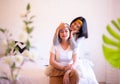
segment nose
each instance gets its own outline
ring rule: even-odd
[[[75,25],[74,28],[75,30],[77,27],[77,25]]]
[[[67,34],[65,33],[67,32],[63,32],[63,35]]]

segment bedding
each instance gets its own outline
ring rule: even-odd
[[[33,62],[29,61],[25,63],[22,67],[19,74],[20,74],[20,76],[18,80],[17,79],[17,84],[50,84],[48,83],[49,81],[48,82],[49,78],[45,76],[47,75],[44,74],[45,68],[45,66],[40,66],[37,64]],[[7,65],[2,63],[0,63],[0,76],[1,76],[4,69],[4,72],[7,72],[7,76],[11,75],[9,73],[9,69]],[[9,81],[4,79],[0,79],[0,84],[9,84]]]
[[[28,61],[26,62],[25,62],[20,71],[20,76],[18,80],[17,79],[17,84],[49,84],[49,77],[46,76],[45,73],[46,66],[42,64],[43,65],[39,64],[41,63]],[[80,66],[77,67],[81,70],[81,74],[83,74],[79,77],[81,77],[80,79],[80,83],[78,84],[98,84],[98,83],[96,79],[95,75],[92,68],[93,65],[91,61],[84,59],[79,61],[80,65]],[[10,75],[9,71],[9,67],[5,64],[2,63],[2,60],[0,60],[0,76],[4,75],[2,73],[3,71],[7,73],[7,77],[8,76]],[[0,79],[0,84],[9,84],[9,81],[4,79]]]

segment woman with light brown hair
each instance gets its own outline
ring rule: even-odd
[[[53,45],[50,51],[50,63],[48,71],[47,69],[47,74],[50,78],[50,84],[78,84],[79,82],[79,75],[77,71],[76,66],[77,58],[76,51],[73,51],[73,50],[70,45],[70,29],[69,25],[65,23],[61,23],[56,30],[56,32],[55,33],[58,39],[58,45]]]

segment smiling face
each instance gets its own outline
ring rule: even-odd
[[[64,28],[60,30],[60,38],[63,40],[67,40],[69,38],[70,34],[70,32],[68,28]]]
[[[78,32],[80,29],[82,25],[82,21],[81,20],[77,20],[73,22],[70,27],[70,30]]]
[[[61,40],[68,40],[70,35],[70,31],[68,26],[66,24],[62,24],[62,25],[59,31],[59,36]]]

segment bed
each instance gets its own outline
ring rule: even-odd
[[[17,84],[49,84],[49,76],[48,78],[45,74],[45,70],[47,66],[45,66],[49,64],[48,60],[44,59],[40,57],[40,58],[37,56],[40,56],[36,54],[37,58],[38,57],[37,60],[33,61],[27,61],[23,64],[19,73],[20,75],[19,79],[17,80]],[[78,70],[79,69],[81,73],[80,77],[80,81],[79,84],[98,84],[98,83],[93,70],[94,65],[89,59],[85,59],[89,57],[87,57],[85,58],[80,58],[78,64],[79,62],[78,66]],[[4,59],[5,56],[4,55],[1,59],[0,57],[0,77],[4,75],[3,72],[8,74],[5,76],[8,76],[9,78],[10,72],[9,68],[7,64],[3,63]],[[10,84],[10,82],[8,80],[0,78],[0,84]],[[17,44],[18,46],[15,47],[18,47],[19,45],[20,49],[19,47],[19,51],[21,51],[21,49],[23,50],[23,47],[20,46],[20,45],[24,45],[19,42],[16,42],[16,46]],[[25,51],[23,52],[24,51],[21,52],[20,53],[24,54]],[[35,52],[31,51],[32,53],[36,53],[36,50]]]
[[[45,74],[46,65],[42,64],[39,62],[34,62],[28,61],[26,62],[25,62],[20,71],[20,76],[18,80],[17,79],[17,84],[49,84],[49,76],[48,78]],[[92,65],[92,63],[86,59],[81,60],[79,61],[81,66],[79,66],[79,70],[80,69],[82,74],[81,76],[80,83],[78,84],[98,84],[97,80],[96,79],[95,75],[91,67]],[[2,61],[0,61],[0,76],[1,76],[3,71],[7,73],[8,76],[9,74],[9,69],[7,65],[2,63]],[[10,84],[8,80],[2,79],[0,79],[0,84]]]
[[[49,78],[44,74],[45,68],[45,66],[41,66],[34,62],[28,61],[29,62],[25,62],[21,69],[19,75],[20,73],[20,76],[18,80],[17,79],[17,84],[49,84]],[[9,70],[8,66],[6,64],[0,63],[0,75],[2,75],[1,71],[2,73],[4,69],[4,72],[7,72],[8,73],[7,76],[9,76]],[[9,84],[9,81],[4,79],[0,79],[0,84]]]

